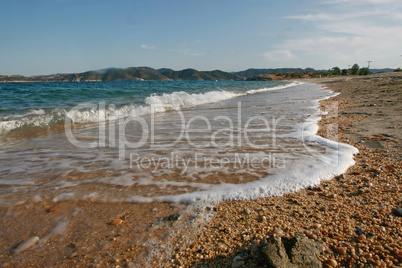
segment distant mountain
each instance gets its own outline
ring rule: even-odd
[[[243,80],[240,76],[226,72],[220,71],[221,70],[209,71],[198,71],[194,69],[186,69],[179,71],[175,71],[171,69],[167,69],[166,68],[162,69],[157,70],[163,75],[173,80]]]
[[[102,74],[101,80],[104,81],[113,81],[136,80],[169,80],[168,78],[162,75],[154,69],[147,67],[129,67],[131,68],[121,69],[117,69],[109,70]]]
[[[310,68],[303,69],[301,68],[286,68],[266,69],[255,69],[251,68],[244,71],[236,72],[232,72],[232,74],[238,75],[238,76],[246,78],[254,77],[260,75],[272,74],[279,73],[283,73],[298,72],[302,71],[313,72],[317,71],[317,70]]]
[[[388,72],[393,72],[394,70],[395,69],[385,68],[383,69],[371,69],[369,70],[373,73]]]
[[[118,81],[141,80],[158,80],[156,81],[168,80],[244,80],[243,78],[237,75],[218,70],[212,71],[200,71],[193,69],[185,69],[180,71],[176,71],[166,68],[156,70],[148,67],[132,67],[123,69],[115,68],[110,68],[80,73],[44,75],[27,77],[17,75],[11,76],[0,76],[0,82],[40,82],[70,82],[93,81]]]
[[[175,71],[173,69],[167,68],[160,68],[162,69],[157,69],[158,72],[161,73],[169,71]]]
[[[218,80],[243,80],[243,78],[242,77],[235,74],[230,73],[221,71],[222,70],[216,70],[212,71],[207,71],[201,72],[208,76],[214,78]]]
[[[138,80],[155,80],[159,81],[166,80],[249,80],[263,80],[276,79],[280,76],[287,78],[297,77],[295,75],[291,76],[290,73],[299,74],[314,72],[327,72],[322,70],[317,71],[311,68],[302,69],[298,68],[259,69],[249,69],[244,71],[228,73],[220,70],[208,71],[199,71],[191,68],[177,71],[167,68],[162,68],[157,70],[149,67],[132,67],[128,68],[109,68],[79,73],[43,75],[28,77],[18,75],[4,76],[0,75],[0,82],[69,82],[92,81],[115,81]],[[372,73],[383,72],[392,72],[394,69],[371,69]],[[279,76],[268,76],[273,74],[278,74]]]
[[[187,69],[179,71],[175,71],[171,69],[162,69],[161,74],[170,79],[175,80],[203,80],[201,77],[200,72],[194,69]]]

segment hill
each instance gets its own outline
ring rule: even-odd
[[[20,75],[4,76],[0,76],[0,82],[72,82],[95,81],[126,81],[145,80],[150,81],[155,80],[159,81],[168,80],[243,80],[243,78],[237,75],[218,70],[212,71],[198,71],[194,69],[186,69],[179,71],[173,71],[175,70],[165,68],[156,70],[148,67],[131,67],[123,69],[115,68],[109,68],[95,71],[91,71],[80,73],[63,74],[43,75],[29,77],[25,77]]]
[[[244,71],[230,73],[219,70],[209,71],[199,71],[191,68],[177,71],[167,68],[162,68],[157,70],[149,67],[130,67],[128,68],[109,68],[98,70],[79,73],[43,75],[27,77],[19,75],[4,76],[0,74],[0,82],[70,82],[93,81],[126,81],[145,80],[149,81],[154,80],[158,81],[169,80],[255,80],[277,80],[316,76],[321,74],[328,73],[328,71],[317,71],[311,68],[302,69],[298,68],[257,69],[248,69]],[[389,72],[394,69],[372,69],[372,73],[383,72]]]
[[[236,72],[232,72],[232,74],[238,75],[238,76],[246,78],[255,77],[255,76],[271,74],[280,73],[302,72],[304,71],[311,72],[315,72],[316,70],[309,68],[304,69],[300,68],[286,68],[266,69],[257,69],[251,68],[244,71]]]
[[[154,69],[147,67],[129,67],[131,68],[121,69],[116,69],[108,70],[102,74],[101,80],[104,81],[113,81],[136,80],[169,80],[168,78],[162,75]]]
[[[243,80],[240,76],[226,72],[220,71],[221,70],[207,71],[198,71],[194,69],[186,69],[179,71],[175,71],[171,69],[159,69],[158,71],[163,75],[173,80]]]

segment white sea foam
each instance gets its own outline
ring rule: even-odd
[[[251,90],[249,90],[245,93],[250,94],[260,93],[262,92],[278,90],[287,88],[303,84],[303,82],[299,82],[295,81],[285,85],[282,85],[273,87],[257,89]]]
[[[158,201],[194,203],[197,202],[210,202],[215,203],[227,200],[240,200],[255,199],[270,196],[279,196],[306,188],[312,186],[318,185],[322,180],[326,180],[342,174],[351,166],[355,163],[353,157],[358,151],[355,147],[345,144],[338,143],[315,135],[308,138],[311,140],[325,146],[331,147],[335,149],[323,154],[319,154],[313,151],[311,156],[304,156],[303,160],[296,160],[291,163],[291,168],[266,177],[259,180],[243,184],[222,184],[211,187],[206,191],[200,191],[171,196],[160,196],[153,199]],[[245,170],[240,171],[245,173]]]
[[[244,92],[225,91],[224,90],[190,94],[186,92],[182,91],[170,93],[165,93],[161,95],[153,94],[144,99],[144,105],[136,105],[131,103],[117,108],[108,104],[101,108],[97,103],[81,104],[73,109],[68,111],[64,108],[53,109],[46,111],[42,109],[32,109],[22,114],[0,116],[0,135],[3,135],[13,130],[17,129],[37,127],[45,127],[57,124],[63,123],[67,117],[71,118],[73,123],[85,123],[98,122],[102,120],[114,120],[130,116],[141,116],[153,113],[165,112],[171,110],[181,110],[205,104],[217,102],[240,96],[287,88],[300,84],[300,82],[294,82],[287,84],[273,87],[249,90]]]
[[[148,145],[131,150],[127,147],[127,153],[134,152],[139,160],[165,159],[173,167],[151,166],[143,169],[135,164],[130,168],[130,163],[118,160],[118,146],[87,149],[75,147],[63,138],[57,136],[35,141],[36,150],[24,151],[20,149],[24,153],[9,153],[1,155],[0,172],[8,179],[2,183],[20,190],[26,186],[19,181],[21,171],[25,175],[24,183],[30,183],[29,192],[37,190],[45,194],[51,193],[44,188],[50,188],[55,191],[52,197],[55,201],[73,198],[94,198],[109,201],[131,201],[135,202],[168,201],[193,203],[198,202],[218,202],[224,200],[251,199],[293,192],[331,178],[346,171],[349,166],[354,164],[353,154],[357,153],[357,149],[351,146],[328,140],[316,135],[318,128],[317,122],[324,113],[318,109],[318,100],[327,98],[335,94],[316,85],[299,83],[285,89],[272,93],[272,89],[239,93],[215,91],[198,94],[190,94],[183,92],[149,96],[143,106],[127,105],[113,111],[106,108],[100,116],[96,109],[87,108],[78,110],[75,120],[81,122],[86,120],[103,118],[116,118],[133,114],[146,114],[151,112],[151,104],[161,108],[157,112],[181,109],[186,120],[200,114],[211,122],[211,131],[191,133],[191,139],[199,145],[208,144],[213,131],[225,129],[216,136],[226,143],[229,135],[225,132],[231,132],[236,136],[245,132],[244,128],[248,118],[264,116],[269,122],[274,119],[278,120],[278,125],[274,128],[278,146],[272,146],[262,150],[245,143],[240,145],[217,147],[206,145],[195,148],[184,139],[173,146],[168,146],[181,132],[180,121],[174,113],[160,113],[155,116],[155,144],[162,145],[154,149]],[[275,166],[262,169],[247,165],[235,167],[228,165],[217,166],[214,161],[225,158],[231,161],[237,157],[242,160],[248,155],[256,159],[263,159],[275,154],[278,159],[283,159],[287,169]],[[75,135],[91,139],[99,135],[99,129],[91,125],[87,128],[75,128]],[[270,143],[273,133],[257,132],[247,132],[252,142]],[[217,116],[230,118],[234,123],[231,127],[213,119]],[[264,126],[262,120],[253,120],[249,126],[256,131]],[[127,128],[127,133],[134,138],[142,133],[134,126]],[[226,174],[240,177],[236,184],[226,180]],[[242,183],[243,175],[254,177],[254,181]],[[54,178],[43,184],[43,174],[48,174]],[[202,158],[212,159],[213,164],[203,165]],[[236,107],[243,102],[253,105],[243,105],[239,115]],[[186,109],[205,103],[204,109]],[[181,160],[188,160],[191,165],[184,167]],[[192,128],[203,127],[194,121]],[[223,102],[218,104],[207,104],[218,100]],[[198,160],[193,159],[196,152],[200,155]],[[90,175],[75,177],[74,173]],[[153,162],[144,160],[143,165]],[[216,178],[223,181],[210,181]],[[92,185],[88,189],[85,185]]]
[[[5,116],[4,115],[3,120],[10,120],[17,119],[23,117],[25,117],[31,115],[44,115],[45,113],[46,112],[42,109],[34,110],[36,109],[31,109],[26,112],[26,113],[14,115]]]

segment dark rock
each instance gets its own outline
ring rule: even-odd
[[[393,214],[396,216],[401,217],[402,215],[402,208],[401,207],[397,207],[397,208],[393,210]]]
[[[261,251],[262,255],[265,260],[268,267],[286,268],[305,267],[322,267],[322,263],[317,257],[321,252],[323,245],[322,243],[309,239],[305,235],[300,233],[296,233],[295,237],[291,238],[284,237],[272,236],[262,248]]]
[[[171,221],[169,222],[177,221],[180,217],[182,215],[178,214],[174,214],[170,215],[164,218],[165,221]]]
[[[365,235],[364,231],[362,229],[358,228],[357,227],[356,231],[355,231],[358,236],[361,235]]]
[[[234,268],[239,268],[244,267],[244,259],[240,256],[236,256],[233,260],[231,267]]]
[[[262,254],[265,260],[266,260],[266,264],[270,267],[279,268],[286,268],[295,267],[291,264],[285,248],[281,238],[282,237],[274,236],[268,240],[266,245],[262,248]]]
[[[346,175],[342,174],[336,177],[335,178],[339,181],[345,178],[345,176]]]
[[[375,237],[375,234],[371,232],[370,231],[367,235],[367,238],[371,239]]]
[[[321,252],[324,247],[322,243],[309,239],[303,234],[297,233],[294,238],[284,240],[288,243],[285,243],[285,247],[291,259],[291,263],[299,267],[322,267],[321,261],[317,257]]]

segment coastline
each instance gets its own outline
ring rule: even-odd
[[[296,232],[304,233],[311,239],[322,242],[325,246],[321,259],[326,267],[341,266],[365,267],[369,265],[386,265],[392,267],[402,263],[402,222],[401,218],[392,214],[397,207],[401,207],[401,161],[400,150],[402,138],[400,133],[401,125],[401,95],[402,75],[395,74],[353,78],[335,78],[302,80],[307,82],[320,84],[342,94],[320,102],[321,108],[334,107],[338,109],[335,116],[330,112],[319,121],[318,135],[331,139],[335,136],[332,130],[328,131],[327,126],[338,124],[338,131],[336,136],[340,142],[350,144],[358,148],[359,152],[355,157],[356,164],[342,175],[327,181],[323,181],[319,186],[278,197],[272,197],[248,201],[237,201],[221,203],[215,207],[217,212],[213,219],[190,247],[177,252],[173,264],[186,267],[205,265],[209,267],[221,266],[226,267],[240,263],[249,267],[264,266],[264,262],[259,253],[259,246],[269,237],[273,235],[294,236]],[[247,211],[247,225],[243,211]],[[382,122],[380,126],[376,127],[378,122]]]
[[[142,234],[152,232],[155,238],[154,248],[166,248],[173,253],[162,260],[156,251],[151,266],[199,266],[204,265],[214,267],[219,265],[231,267],[235,257],[240,257],[244,265],[258,267],[262,265],[258,250],[263,241],[274,233],[292,237],[296,232],[302,232],[312,239],[323,242],[327,247],[322,260],[332,259],[345,267],[362,263],[390,262],[397,263],[401,261],[401,219],[392,215],[392,210],[401,205],[400,177],[401,172],[400,141],[400,120],[397,113],[400,109],[400,89],[402,77],[396,75],[395,78],[375,81],[368,77],[316,80],[302,80],[322,84],[342,94],[320,102],[325,111],[330,107],[337,109],[335,113],[328,110],[329,115],[319,121],[319,134],[325,137],[338,137],[340,142],[351,144],[359,149],[360,153],[355,156],[356,163],[343,175],[331,180],[322,182],[319,186],[278,197],[273,197],[247,201],[224,202],[209,209],[215,211],[211,221],[204,221],[200,213],[199,224],[181,234],[164,232],[179,229],[183,220],[176,221],[172,216],[182,211],[180,204],[157,203],[136,204],[132,203],[103,203],[91,200],[72,202],[68,200],[41,200],[36,203],[16,205],[11,211],[6,208],[0,208],[2,230],[0,234],[3,241],[0,246],[0,264],[5,267],[56,266],[66,267],[96,265],[137,267],[141,265],[150,266],[150,263],[137,262],[136,258],[142,254],[146,260],[146,248],[141,245],[151,239]],[[20,243],[33,235],[41,237],[39,253],[30,250],[14,253]],[[371,122],[391,123],[394,117],[395,123],[378,131]],[[375,89],[383,84],[382,89],[372,96],[367,96],[367,88]],[[338,136],[326,128],[333,124],[338,124]],[[364,237],[357,235],[358,228],[364,233]],[[394,113],[388,114],[390,104]],[[345,248],[346,255],[342,250],[336,248]],[[162,223],[154,224],[162,218]],[[171,241],[163,244],[159,241]]]

